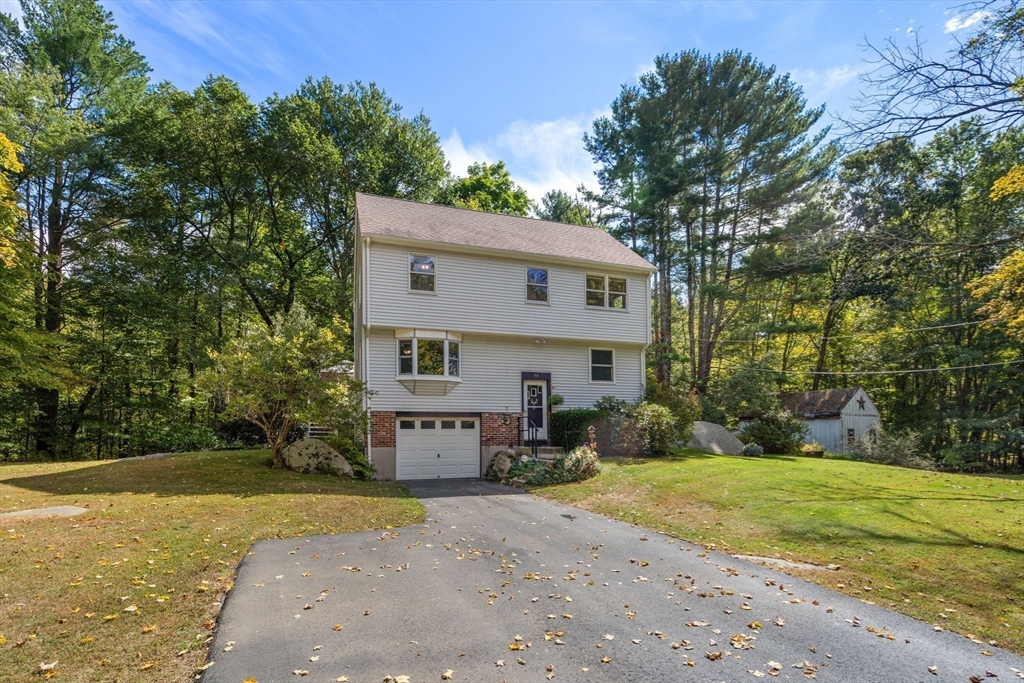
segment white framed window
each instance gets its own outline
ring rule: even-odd
[[[616,310],[627,310],[627,279],[613,276],[586,273],[586,306],[596,308],[604,308]]]
[[[592,348],[589,350],[590,358],[590,382],[595,383],[614,383],[614,350],[610,349],[602,349]]]
[[[436,293],[436,257],[432,255],[409,254],[409,292],[415,292]]]
[[[532,303],[549,303],[549,270],[545,268],[526,266],[526,301]]]
[[[454,333],[419,330],[396,331],[397,355],[397,377],[422,378],[445,378],[458,379],[461,375],[461,336]]]

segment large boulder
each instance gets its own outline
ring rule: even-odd
[[[317,472],[339,476],[353,476],[353,470],[348,461],[329,445],[317,439],[309,438],[293,443],[286,447],[283,454],[284,463],[289,469],[306,474],[313,472]]]
[[[499,481],[504,480],[513,463],[514,453],[510,451],[504,450],[495,454],[488,468],[493,478]]]
[[[723,426],[713,423],[701,421],[696,421],[693,425],[692,435],[686,446],[693,449],[719,454],[737,455],[741,454],[744,448],[744,444]]]

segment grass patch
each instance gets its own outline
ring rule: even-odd
[[[253,541],[270,538],[292,538],[407,525],[422,520],[422,506],[400,484],[371,483],[270,469],[267,450],[190,454],[158,459],[97,463],[0,464],[0,512],[69,504],[89,508],[89,513],[72,519],[5,519],[0,526],[0,680],[28,680],[41,662],[57,662],[58,681],[188,681],[205,659],[209,639],[225,592],[231,588],[237,565]]]
[[[601,475],[588,481],[537,489],[542,495],[666,533],[728,553],[778,557],[824,565],[840,564],[840,571],[791,572],[809,580],[959,633],[972,635],[1018,653],[1024,653],[1024,479],[935,473],[850,461],[786,457],[756,458],[717,456],[684,449],[667,459],[640,460],[604,459]]]

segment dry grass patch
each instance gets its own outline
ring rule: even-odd
[[[422,506],[399,484],[363,482],[270,469],[267,451],[239,451],[182,455],[158,459],[100,463],[0,464],[0,512],[70,504],[88,508],[88,514],[72,518],[4,519],[0,525],[0,681],[23,681],[38,673],[67,681],[188,681],[202,664],[224,593],[231,588],[237,565],[255,540],[404,526],[422,520]],[[56,661],[57,666],[43,674],[38,665]]]
[[[1004,478],[926,472],[858,462],[804,458],[751,458],[716,456],[682,449],[672,458],[644,460],[605,460],[601,475],[589,481],[537,489],[540,494],[729,553],[775,557],[822,565],[840,565],[839,571],[791,572],[804,578],[931,623],[1024,654],[1024,477]]]

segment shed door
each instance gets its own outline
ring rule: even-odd
[[[401,480],[480,477],[480,435],[478,418],[417,417],[413,418],[398,418],[396,426],[396,461],[397,478]]]

